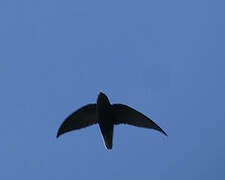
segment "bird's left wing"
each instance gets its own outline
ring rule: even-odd
[[[66,119],[61,125],[57,133],[57,137],[59,137],[61,135],[70,131],[79,129],[90,126],[97,123],[96,108],[96,104],[89,104],[79,109],[73,113],[68,117]]]
[[[113,108],[114,120],[115,121],[114,124],[126,124],[133,125],[139,127],[149,128],[157,130],[161,132],[165,135],[167,136],[167,134],[155,123],[150,119],[143,114],[128,106],[121,104],[113,104]]]

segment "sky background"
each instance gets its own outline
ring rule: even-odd
[[[68,0],[64,1],[42,0],[0,0],[0,160],[0,179],[9,180],[15,179],[50,180],[96,179],[101,180],[128,179],[132,180],[143,179],[151,179],[158,180],[165,179],[182,180],[199,179],[210,180],[214,179],[221,180],[225,179],[225,33],[225,0],[191,0],[187,1],[171,0],[132,1],[124,0],[104,1],[94,0]],[[96,102],[97,96],[100,91],[106,93],[112,103],[121,103],[129,105],[150,117],[162,128],[168,133],[168,137],[156,131],[124,125],[115,127],[113,151],[107,151],[104,147],[100,131],[97,125],[66,134],[56,140],[56,134],[60,125],[69,114],[86,104]]]

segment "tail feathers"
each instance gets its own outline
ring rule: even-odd
[[[112,131],[108,133],[103,135],[104,143],[107,149],[110,150],[112,149],[113,141],[113,131]]]

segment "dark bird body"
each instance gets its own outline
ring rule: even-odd
[[[63,134],[70,131],[83,128],[98,123],[107,149],[112,149],[113,141],[113,131],[114,125],[121,124],[128,124],[133,125],[139,127],[149,128],[157,130],[161,132],[167,136],[167,134],[155,123],[150,119],[141,113],[135,110],[128,106],[120,104],[110,104],[110,103],[106,95],[102,93],[100,93],[97,100],[97,104],[89,104],[79,109],[73,113],[63,122],[58,131],[57,136],[58,137]]]

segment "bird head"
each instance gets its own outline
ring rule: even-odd
[[[97,103],[101,102],[101,104],[110,104],[108,97],[103,93],[101,91],[98,96]]]

